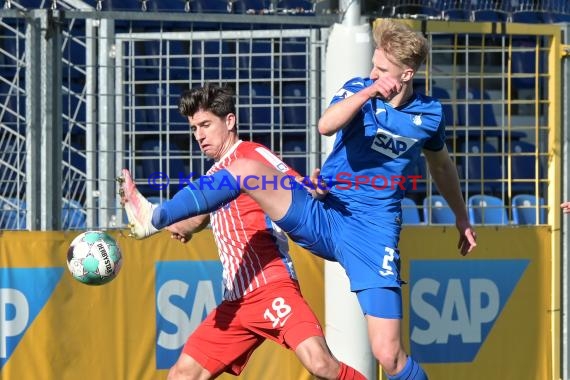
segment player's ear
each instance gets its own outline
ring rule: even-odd
[[[413,69],[409,68],[406,68],[402,74],[401,78],[402,82],[409,82],[413,77],[415,73]]]
[[[233,130],[231,129],[235,128],[236,122],[236,116],[234,113],[230,113],[226,115],[225,123],[226,121],[226,126],[228,130]]]

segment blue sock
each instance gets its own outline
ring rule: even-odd
[[[229,171],[223,169],[210,176],[203,176],[192,182],[175,194],[173,198],[160,204],[154,211],[151,222],[155,228],[161,229],[172,224],[190,217],[203,214],[217,210],[224,204],[238,197],[240,193],[240,188],[239,184]]]
[[[420,365],[409,356],[408,356],[405,367],[403,368],[401,372],[393,376],[386,375],[389,380],[429,380],[426,374]]]

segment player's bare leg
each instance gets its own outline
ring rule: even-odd
[[[167,380],[208,380],[214,378],[211,374],[194,359],[190,356],[183,352],[182,352],[179,358],[175,364],[170,370],[168,375]]]
[[[128,170],[123,169],[122,175],[116,179],[119,184],[119,193],[122,204],[127,214],[128,222],[128,226],[130,230],[130,236],[138,239],[142,239],[152,235],[159,231],[153,226],[151,222],[153,211],[157,206],[149,202],[138,190]]]

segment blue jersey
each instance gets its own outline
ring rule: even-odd
[[[433,98],[415,93],[407,103],[399,107],[395,108],[380,98],[370,99],[362,107],[359,113],[341,130],[337,132],[333,149],[322,168],[322,174],[331,188],[330,194],[346,205],[349,210],[373,214],[377,217],[379,212],[400,212],[400,204],[406,189],[411,187],[417,178],[411,175],[411,169],[418,158],[423,148],[435,151],[441,150],[445,143],[445,129],[441,103]],[[331,104],[338,102],[374,83],[370,78],[355,78],[348,81],[333,97]]]
[[[327,260],[338,261],[346,271],[353,291],[376,288],[400,288],[400,258],[398,246],[401,227],[401,200],[407,187],[412,185],[409,177],[411,168],[420,155],[422,149],[437,151],[445,146],[445,133],[441,104],[435,99],[415,93],[405,105],[395,108],[380,99],[369,99],[352,121],[337,133],[333,149],[320,171],[331,188],[328,195],[321,201],[315,200],[302,189],[294,189],[292,197],[292,204],[284,217],[276,222],[296,243]],[[346,83],[330,102],[335,103],[363,89],[373,82],[367,78],[354,78]],[[396,308],[385,308],[378,315],[399,315]],[[364,304],[362,311],[378,313]],[[386,300],[373,300],[384,304]]]

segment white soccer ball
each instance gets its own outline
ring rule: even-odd
[[[116,241],[109,235],[102,231],[86,231],[77,236],[71,243],[67,253],[67,262],[68,268],[73,278],[87,285],[101,285],[107,283],[116,277],[121,268],[122,262],[122,255],[119,247]]]

